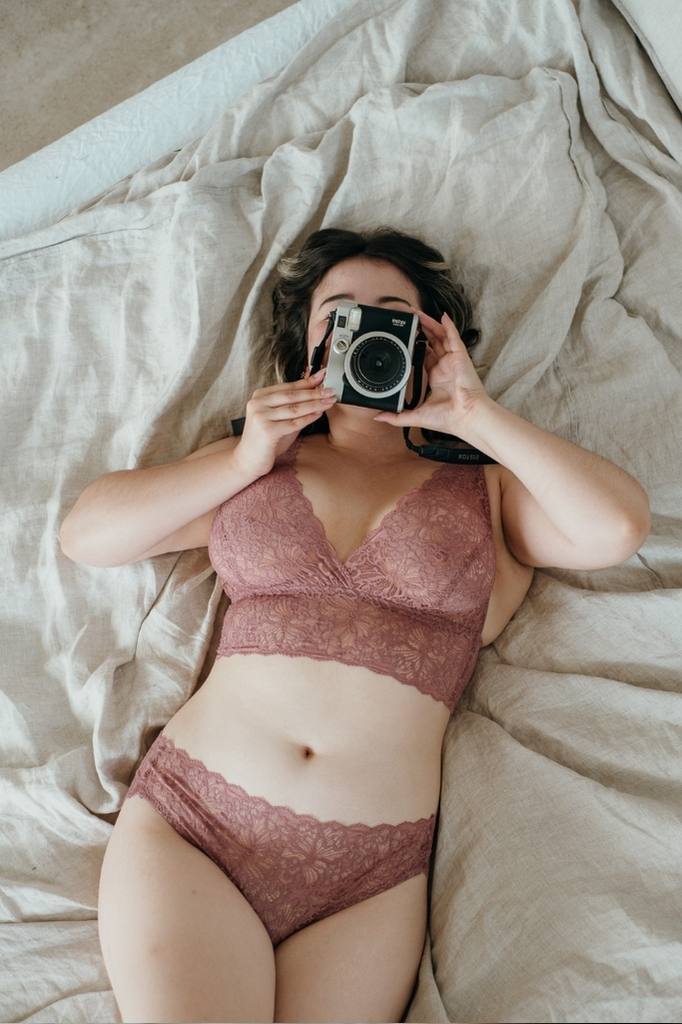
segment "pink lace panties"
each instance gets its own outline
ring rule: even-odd
[[[384,891],[417,874],[428,874],[436,815],[394,825],[343,824],[333,820],[321,820],[250,794],[191,756],[161,732],[139,766],[125,799],[137,795],[149,801],[180,835],[211,858],[236,885],[263,921],[274,946],[302,927]]]

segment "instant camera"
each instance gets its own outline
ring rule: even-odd
[[[423,368],[427,344],[418,316],[405,310],[371,306],[343,300],[328,316],[328,325],[323,338],[313,351],[310,373],[316,373],[324,364],[324,355],[328,345],[329,350],[324,379],[320,386],[334,388],[339,403],[398,413],[415,407],[421,394]],[[410,427],[402,427],[406,445],[423,457],[438,461],[466,463],[497,463],[494,459],[454,435],[421,429],[429,444],[415,445],[409,439]],[[414,373],[411,402],[406,401],[407,386]],[[479,336],[473,327],[462,339],[468,341]],[[321,418],[303,429],[302,434],[319,425]]]
[[[398,413],[415,407],[421,394],[423,370],[427,341],[417,315],[404,310],[372,306],[343,300],[329,314],[325,334],[312,353],[311,374],[322,368],[327,347],[326,373],[321,386],[334,388],[339,403]],[[403,431],[406,446],[421,456],[435,461],[472,464],[497,463],[493,458],[454,435],[420,428],[428,443],[415,445],[409,438],[410,427],[404,426]],[[319,418],[301,429],[301,435],[329,431],[328,421],[324,412]],[[245,417],[231,420],[234,434],[242,434]],[[478,339],[478,330],[472,328],[464,332],[463,341]],[[406,392],[412,373],[413,377],[412,399],[407,403]]]

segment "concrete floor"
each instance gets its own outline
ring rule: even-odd
[[[295,0],[0,0],[0,94],[5,98],[0,108],[0,171],[22,159],[255,24],[290,6]]]

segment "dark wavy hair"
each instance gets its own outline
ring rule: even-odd
[[[364,232],[337,228],[327,228],[315,231],[307,237],[300,248],[281,257],[276,267],[277,277],[272,293],[273,315],[271,331],[262,339],[255,361],[271,382],[283,383],[300,379],[308,363],[307,332],[312,294],[328,270],[341,261],[356,256],[390,262],[406,275],[418,290],[421,310],[440,321],[443,312],[449,313],[468,349],[478,341],[478,331],[472,327],[472,309],[463,289],[453,278],[451,268],[440,251],[418,238],[389,226],[381,226]]]

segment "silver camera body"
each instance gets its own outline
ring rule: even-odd
[[[416,341],[420,332],[419,316],[404,310],[371,306],[342,300],[328,316],[333,323],[323,387],[333,388],[340,403],[398,413],[403,411],[408,383],[412,372]],[[318,345],[313,356],[313,371],[323,363],[323,352]]]

